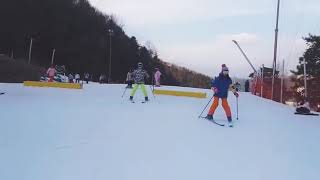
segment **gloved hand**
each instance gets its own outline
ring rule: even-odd
[[[238,99],[239,96],[238,92],[235,92],[234,94]]]
[[[215,87],[210,88],[213,90],[216,95],[219,91],[216,87]]]

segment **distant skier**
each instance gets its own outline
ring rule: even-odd
[[[148,98],[147,92],[146,92],[144,84],[145,84],[145,78],[147,78],[148,80],[149,76],[148,73],[143,69],[143,65],[140,61],[138,64],[138,68],[137,69],[133,71],[132,76],[133,74],[134,84],[133,89],[130,96],[130,101],[133,101],[133,98],[136,92],[139,87],[140,86],[143,93],[145,97],[145,101],[146,101],[150,100]]]
[[[101,74],[99,78],[99,83],[101,84],[105,83],[106,79],[106,76],[103,74]]]
[[[80,76],[77,72],[77,74],[75,74],[75,77],[76,83],[80,83]]]
[[[69,83],[74,83],[74,76],[70,73],[68,77],[69,81]]]
[[[155,81],[155,85],[156,87],[160,87],[160,78],[162,74],[161,73],[159,69],[160,68],[155,68],[156,71],[154,75]]]
[[[238,81],[237,83],[236,81],[235,86],[237,92],[241,91],[241,85]]]
[[[245,92],[249,92],[249,84],[250,86],[249,80],[246,80],[245,83]]]
[[[89,73],[85,73],[84,75],[84,79],[88,85],[89,77],[90,77]]]
[[[239,95],[235,90],[234,86],[232,85],[232,81],[230,77],[229,76],[229,71],[228,67],[224,64],[222,66],[222,70],[218,77],[216,77],[212,80],[211,84],[211,88],[214,92],[214,100],[212,105],[206,117],[205,118],[209,120],[213,120],[213,115],[215,111],[219,104],[219,99],[222,99],[222,105],[225,111],[228,121],[229,127],[233,127],[231,112],[231,111],[227,100],[229,88],[230,89],[238,99]]]
[[[56,74],[56,70],[54,66],[55,65],[51,65],[47,71],[47,75],[49,78],[48,82],[49,80],[49,82],[53,82],[55,74]]]
[[[134,82],[133,77],[133,69],[130,69],[128,73],[127,72],[126,83],[128,84],[126,88],[132,88],[133,80]]]

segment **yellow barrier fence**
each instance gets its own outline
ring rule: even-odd
[[[48,82],[32,81],[24,81],[24,86],[41,87],[47,87],[60,88],[77,89],[82,89],[82,84],[74,83],[68,83],[52,82]]]
[[[155,89],[153,92],[154,94],[163,95],[180,96],[190,97],[201,98],[206,98],[206,93],[196,92],[189,92],[181,91],[165,90],[161,90]]]

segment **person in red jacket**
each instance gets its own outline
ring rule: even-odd
[[[211,88],[214,92],[214,100],[212,105],[206,117],[206,119],[211,120],[213,119],[213,115],[215,111],[219,104],[219,99],[223,100],[222,101],[222,107],[224,108],[228,121],[230,127],[232,127],[233,126],[232,121],[231,111],[227,100],[228,95],[228,91],[231,90],[238,99],[239,95],[232,84],[232,80],[229,76],[229,71],[228,67],[224,64],[222,66],[222,70],[218,77],[215,78],[211,83]]]
[[[47,75],[49,78],[49,82],[53,82],[55,74],[56,74],[56,68],[55,70],[54,65],[51,65],[47,71]]]

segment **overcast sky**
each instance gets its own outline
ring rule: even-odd
[[[215,76],[221,70],[221,64],[225,63],[229,67],[231,76],[242,77],[247,77],[252,70],[240,52],[231,40],[237,40],[256,68],[263,64],[272,67],[273,53],[274,34],[276,15],[276,10],[277,0],[169,0],[89,0],[91,4],[103,12],[109,14],[113,14],[122,25],[129,36],[136,36],[140,44],[144,45],[147,41],[151,42],[156,49],[161,59],[168,62],[183,66],[210,76]],[[290,69],[294,69],[298,62],[298,57],[302,55],[306,46],[302,38],[310,33],[316,34],[320,35],[320,0],[281,0],[279,30],[278,62],[282,62],[284,58],[287,73]]]

